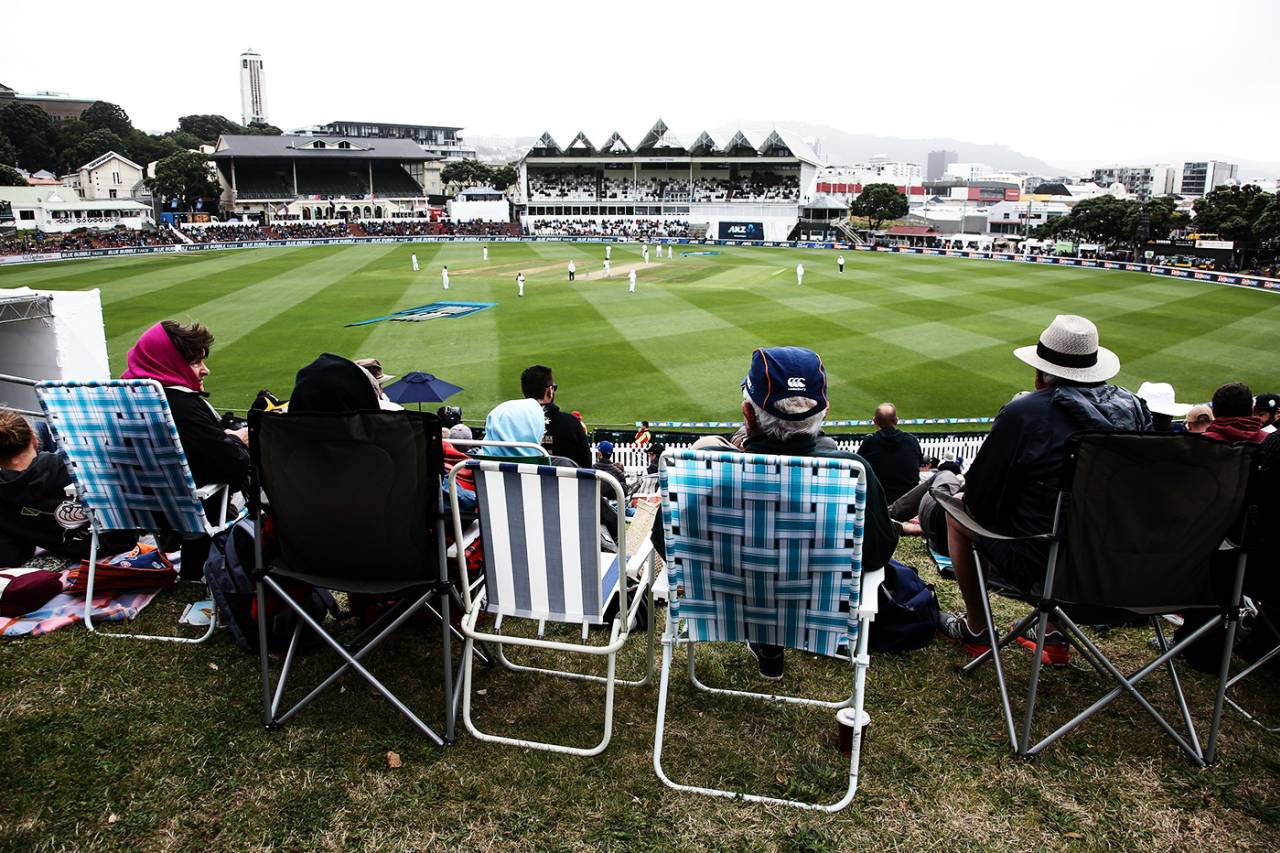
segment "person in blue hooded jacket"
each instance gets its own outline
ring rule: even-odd
[[[1034,369],[1035,392],[1020,395],[999,411],[989,434],[966,475],[964,504],[977,522],[990,529],[1009,536],[1027,536],[1051,531],[1067,438],[1083,430],[1151,431],[1153,421],[1145,403],[1126,389],[1106,383],[1120,371],[1120,361],[1113,352],[1100,346],[1097,327],[1083,316],[1059,315],[1041,335],[1038,344],[1017,349],[1013,355]],[[1049,545],[1042,541],[1005,541],[975,537],[948,516],[948,543],[953,567],[967,610],[944,616],[940,629],[974,657],[985,652],[990,644],[982,619],[982,596],[972,552],[975,547],[990,578],[1030,596],[1043,586]],[[1051,663],[1065,665],[1068,649],[1064,638],[1055,631],[1048,636],[1046,651]]]

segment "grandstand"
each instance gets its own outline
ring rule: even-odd
[[[564,233],[577,234],[622,233],[629,235],[691,233],[726,239],[788,240],[797,226],[802,206],[813,198],[821,161],[797,135],[777,128],[757,143],[740,130],[721,146],[705,131],[686,147],[660,119],[633,149],[616,131],[599,148],[581,131],[563,148],[545,131],[520,161],[521,223],[529,234]],[[671,229],[670,222],[683,223],[683,228]]]
[[[432,158],[411,140],[305,136],[222,135],[212,156],[223,190],[222,211],[240,218],[256,219],[266,224],[279,219],[304,221],[378,219],[428,214],[429,207],[422,183],[424,164]]]

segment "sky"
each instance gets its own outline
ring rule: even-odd
[[[563,145],[581,128],[598,144],[615,128],[634,144],[658,117],[683,134],[744,122],[827,124],[852,133],[1004,144],[1052,163],[1167,161],[1195,155],[1279,162],[1280,4],[1277,0],[1067,0],[859,2],[646,2],[638,3],[487,2],[476,3],[225,0],[202,6],[134,0],[126,15],[101,16],[101,3],[59,0],[58,20],[81,24],[4,35],[0,82],[21,92],[56,91],[119,103],[139,127],[153,132],[172,129],[179,114],[218,113],[240,121],[238,53],[251,47],[264,57],[269,121],[285,129],[344,119],[462,126],[473,136],[534,136],[549,128]]]

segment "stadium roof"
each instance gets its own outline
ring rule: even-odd
[[[409,139],[357,138],[291,135],[238,135],[224,134],[219,137],[215,151],[211,156],[214,160],[236,158],[284,158],[305,157],[309,159],[352,159],[369,160],[424,161],[432,159],[417,143]],[[349,147],[337,147],[345,141]]]
[[[678,135],[659,119],[634,147],[616,130],[607,135],[607,143],[594,147],[594,155],[600,157],[619,157],[640,156],[714,158],[790,157],[816,165],[823,165],[824,161],[799,134],[784,128],[774,128],[767,133],[739,130],[725,143],[721,144],[706,130],[685,136]],[[543,132],[536,143],[527,150],[526,156],[552,158],[589,155],[586,145],[591,144],[585,128],[571,134],[565,133],[562,138],[572,136],[574,142],[562,149],[549,130]],[[691,146],[685,146],[682,139],[696,139]],[[605,138],[605,132],[595,138]]]

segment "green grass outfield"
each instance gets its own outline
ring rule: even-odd
[[[1280,323],[1280,299],[1272,294],[1132,273],[945,258],[847,252],[846,274],[837,275],[834,250],[719,248],[720,255],[682,257],[679,245],[674,258],[639,268],[639,292],[627,294],[625,269],[641,260],[638,245],[615,245],[613,280],[585,280],[601,268],[603,245],[548,243],[490,244],[490,261],[482,264],[480,244],[390,244],[259,249],[84,261],[0,269],[0,287],[101,288],[112,370],[119,374],[128,348],[144,328],[163,318],[202,321],[216,333],[209,386],[215,406],[242,409],[261,386],[287,396],[296,370],[322,351],[379,358],[391,374],[416,369],[435,373],[466,388],[450,402],[463,406],[468,419],[481,418],[496,402],[519,395],[519,371],[535,361],[554,366],[563,405],[581,410],[590,425],[649,419],[728,420],[738,410],[738,385],[754,346],[796,344],[820,351],[829,369],[832,418],[866,418],[881,400],[895,400],[904,417],[988,416],[1031,381],[1030,371],[1010,355],[1013,347],[1033,342],[1056,313],[1080,313],[1100,324],[1102,342],[1122,358],[1119,382],[1134,389],[1144,380],[1171,381],[1184,401],[1205,401],[1223,381],[1242,380],[1263,391],[1280,384],[1273,352]],[[450,299],[498,303],[467,318],[346,328],[345,324],[445,298],[438,271],[446,263],[451,271]],[[526,297],[517,300],[514,275],[526,271]],[[570,286],[564,266],[576,259],[580,281]],[[795,284],[794,267],[801,260],[807,268],[803,289]],[[410,252],[418,254],[422,272],[410,270]]]

